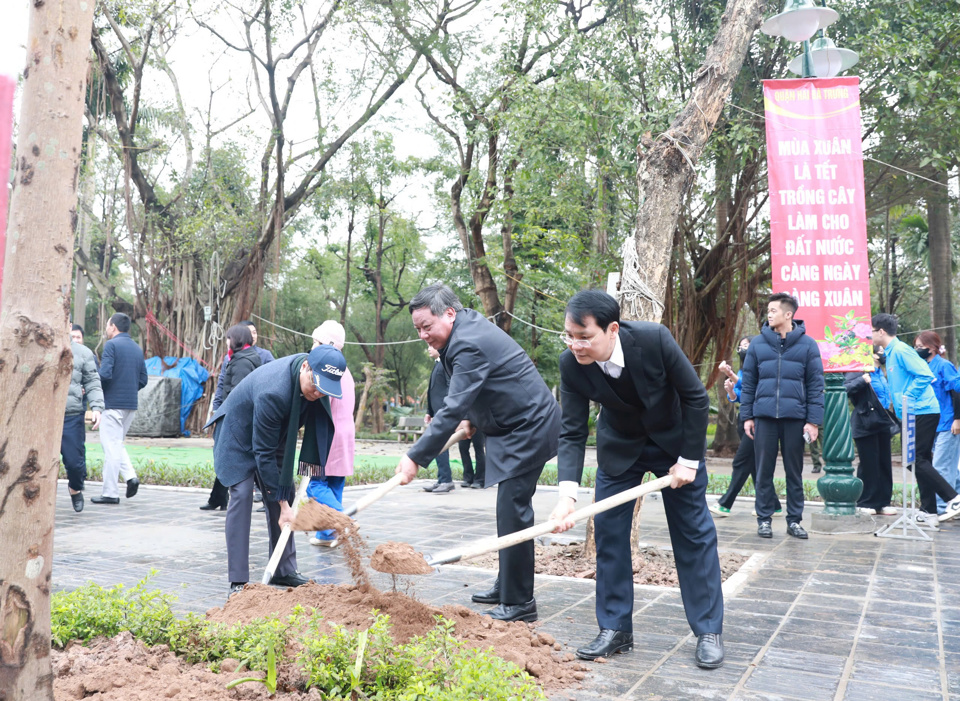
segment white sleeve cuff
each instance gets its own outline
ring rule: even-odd
[[[577,482],[570,480],[559,481],[559,495],[561,498],[568,497],[576,501],[578,493],[579,485]]]
[[[688,459],[681,457],[677,458],[677,463],[685,467],[694,469],[698,469],[700,465],[700,460],[694,460]]]

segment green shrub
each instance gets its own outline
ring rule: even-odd
[[[147,590],[146,585],[153,572],[132,588],[127,590],[121,583],[107,590],[94,582],[70,592],[58,592],[53,595],[51,603],[52,642],[55,646],[62,647],[72,640],[88,641],[97,636],[112,637],[123,631],[129,631],[149,646],[167,642],[168,631],[177,622],[170,605],[176,598],[156,590]]]

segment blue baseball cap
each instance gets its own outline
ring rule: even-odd
[[[332,346],[328,345],[322,345],[310,351],[307,361],[313,373],[313,380],[316,388],[325,395],[338,399],[342,398],[341,379],[346,369],[346,363],[343,354]]]

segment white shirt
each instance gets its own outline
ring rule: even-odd
[[[614,379],[619,378],[625,366],[624,356],[621,342],[618,333],[613,351],[609,359],[605,361],[595,361],[601,370],[605,374]],[[559,496],[571,498],[577,500],[578,483],[571,480],[559,481]],[[698,469],[701,461],[679,457],[676,463],[689,468]]]

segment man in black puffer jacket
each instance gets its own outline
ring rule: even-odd
[[[754,439],[757,465],[756,484],[756,507],[759,537],[772,538],[771,520],[776,502],[773,478],[779,448],[783,460],[787,483],[787,534],[806,540],[808,533],[800,526],[804,503],[802,475],[804,441],[816,440],[824,409],[824,378],[822,361],[817,343],[805,334],[804,322],[793,319],[798,307],[797,300],[785,292],[769,296],[767,320],[758,336],[751,342],[743,366],[741,413],[746,434]]]

